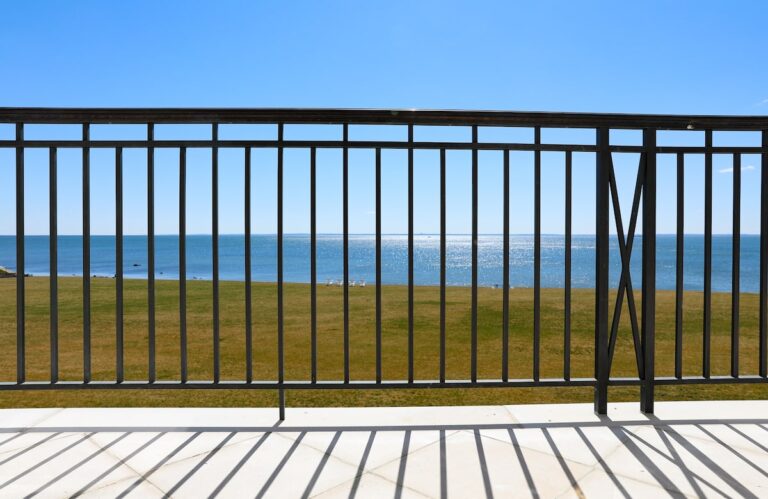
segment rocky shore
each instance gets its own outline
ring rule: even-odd
[[[16,277],[16,273],[9,270],[4,267],[0,266],[0,278],[9,278]]]

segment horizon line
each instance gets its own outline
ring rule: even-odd
[[[360,232],[349,232],[348,236],[376,236],[376,233]],[[295,236],[297,235],[308,236],[312,234],[308,232],[284,232],[282,236]],[[317,232],[316,235],[321,236],[331,235],[336,236],[343,236],[343,232]],[[408,236],[408,233],[382,232],[381,236]],[[440,236],[440,233],[422,232],[412,234],[415,236]],[[243,232],[236,233],[219,233],[219,236],[246,236]],[[187,233],[186,237],[197,236],[212,236],[212,233]],[[277,236],[276,232],[269,233],[252,233],[251,236]],[[539,235],[546,236],[565,236],[565,233],[555,233],[543,232]],[[472,233],[446,233],[446,236],[472,236]],[[723,232],[713,232],[712,236],[733,236],[733,233]],[[25,233],[25,237],[45,237],[50,235],[45,233],[39,234],[33,234]],[[154,236],[174,236],[178,237],[180,233],[155,233]],[[509,236],[535,236],[535,233],[510,233]],[[503,233],[478,233],[478,236],[503,236]],[[84,234],[65,234],[59,233],[58,237],[71,237],[73,236],[82,237]],[[124,237],[149,236],[145,233],[137,233],[135,234],[123,234]],[[597,236],[593,233],[572,233],[571,236]],[[742,232],[740,236],[760,236],[760,233]],[[705,233],[693,232],[688,233],[684,233],[683,236],[695,235],[704,237]],[[677,233],[657,233],[656,236],[677,236]],[[89,236],[111,236],[115,238],[116,234],[92,234]],[[16,237],[16,234],[0,234],[0,237]],[[634,236],[642,236],[642,232],[638,232]],[[610,235],[614,235],[618,232],[611,232]]]

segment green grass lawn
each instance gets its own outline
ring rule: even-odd
[[[293,390],[287,394],[288,406],[441,405],[592,401],[592,388],[515,388],[507,389],[360,390]],[[246,390],[69,390],[65,391],[0,392],[0,407],[62,406],[275,406],[276,391]],[[210,379],[212,375],[212,283],[191,280],[187,283],[189,379]],[[310,371],[309,285],[285,284],[285,379],[308,380]],[[26,326],[27,380],[49,379],[49,280],[43,276],[26,279]],[[94,380],[113,380],[115,375],[115,280],[95,277],[92,281],[92,367]],[[375,287],[350,288],[350,367],[353,380],[372,380],[375,374]],[[82,375],[82,283],[80,278],[59,278],[60,380],[79,380]],[[221,282],[221,379],[242,380],[245,372],[244,287],[243,282]],[[323,381],[343,378],[342,288],[318,286],[318,375]],[[383,289],[383,378],[398,381],[407,377],[407,287],[386,285]],[[272,283],[253,283],[253,379],[276,379],[276,286]],[[417,287],[415,291],[415,378],[437,379],[439,364],[439,287]],[[147,377],[147,282],[142,280],[125,280],[125,378],[139,380]],[[172,381],[179,378],[178,282],[158,280],[156,287],[157,378]],[[452,287],[447,290],[447,378],[468,379],[470,366],[470,288]],[[502,289],[481,288],[478,300],[478,369],[480,378],[500,378],[501,365]],[[532,289],[510,290],[510,343],[509,370],[511,379],[532,377]],[[541,329],[541,377],[563,377],[563,291],[559,289],[542,290]],[[574,289],[572,299],[572,377],[591,377],[594,363],[594,291]],[[15,279],[0,279],[0,380],[15,381],[16,359]],[[768,384],[657,387],[658,400],[695,399],[767,398]],[[657,294],[656,376],[672,376],[674,365],[674,292],[662,291]],[[702,293],[689,292],[685,294],[684,327],[684,375],[700,375],[702,350]],[[730,294],[713,294],[712,370],[715,375],[730,373]],[[758,363],[758,296],[744,293],[741,298],[741,374],[756,374]],[[611,376],[637,375],[625,304]],[[611,388],[610,401],[638,400],[638,388]]]

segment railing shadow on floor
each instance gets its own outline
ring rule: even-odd
[[[761,487],[768,487],[768,446],[768,419],[710,420],[659,420],[652,417],[629,421],[615,421],[603,416],[598,422],[513,424],[302,427],[280,425],[229,427],[43,427],[0,429],[0,493],[31,497],[54,492],[76,497],[92,494],[122,497],[154,492],[159,496],[228,496],[254,493],[256,497],[368,496],[372,495],[446,497],[454,494],[492,497],[527,491],[532,497],[569,495],[583,497],[597,493],[628,497],[652,490],[671,496],[710,495],[757,497]]]

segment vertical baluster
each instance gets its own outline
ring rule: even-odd
[[[212,200],[212,282],[213,334],[213,382],[217,384],[220,380],[220,309],[219,305],[220,301],[219,284],[219,195],[218,128],[218,123],[211,124],[212,130],[212,139],[214,144],[211,151],[212,155],[212,182],[211,186]]]
[[[504,150],[503,155],[503,260],[502,325],[502,380],[506,382],[509,378],[509,271],[509,246],[510,212],[509,167],[509,150]]]
[[[759,338],[759,375],[765,378],[768,374],[768,250],[768,130],[762,130],[761,183],[761,220],[760,243],[760,275]]]
[[[478,178],[479,174],[478,170],[477,127],[473,125],[472,130],[472,232],[471,265],[472,270],[471,281],[471,382],[477,382],[477,344],[478,340],[477,336],[478,312],[478,246],[479,242],[478,237]]]
[[[82,139],[84,143],[82,150],[82,219],[83,271],[83,380],[85,384],[91,381],[91,288],[90,265],[90,239],[91,235],[90,226],[90,148],[87,144],[90,140],[90,125],[86,123],[82,125]]]
[[[381,238],[381,154],[381,148],[376,148],[375,159],[376,207],[376,219],[375,223],[376,227],[375,255],[376,275],[376,373],[376,382],[381,384],[382,378],[382,285],[381,281],[382,277]]]
[[[445,149],[441,149],[440,152],[440,355],[439,376],[440,382],[445,382],[446,378],[446,153]]]
[[[414,377],[414,255],[414,185],[413,134],[413,125],[409,123],[408,128],[408,381],[413,383]]]
[[[180,336],[180,378],[182,383],[186,383],[188,379],[187,356],[187,331],[186,308],[186,148],[182,147],[179,151],[179,253],[179,314]]]
[[[710,378],[711,336],[711,319],[712,315],[711,306],[712,255],[712,130],[705,130],[705,190],[704,255],[703,330],[703,358],[702,365],[703,377]]]
[[[282,385],[284,382],[284,325],[283,321],[284,317],[283,296],[283,127],[281,122],[278,126],[277,173],[277,341],[278,381],[280,388],[278,389],[279,419],[284,421],[285,415],[285,395]]]
[[[123,275],[124,271],[123,256],[123,151],[121,147],[115,148],[115,190],[116,207],[115,232],[116,290],[116,377],[117,383],[122,383],[124,379],[124,317]]]
[[[58,245],[57,208],[57,149],[53,146],[49,151],[49,251],[50,273],[50,377],[51,383],[56,383],[58,379],[58,279],[57,253]]]
[[[675,326],[675,375],[678,379],[682,378],[683,346],[683,326],[684,268],[684,177],[684,155],[678,152],[677,159],[677,211],[676,220],[677,224],[676,239],[676,277]]]
[[[741,202],[741,154],[734,154],[733,159],[733,202],[732,215],[733,219],[732,226],[732,291],[731,295],[732,301],[731,326],[731,376],[735,378],[739,378],[739,336],[740,288],[740,246],[741,226],[740,222]]]
[[[246,364],[246,382],[250,384],[253,380],[253,363],[252,356],[253,352],[252,331],[252,250],[251,223],[251,147],[246,147],[244,151],[244,243],[245,301],[245,332],[246,354],[245,358]]]
[[[564,245],[565,249],[564,256],[564,283],[565,287],[564,292],[564,380],[570,380],[571,362],[571,280],[572,269],[571,266],[572,247],[572,151],[566,151],[565,156],[565,236]]]
[[[317,284],[316,240],[316,148],[312,147],[310,151],[310,233],[310,254],[311,294],[310,298],[311,318],[310,330],[311,340],[311,380],[314,384],[317,380]]]
[[[540,339],[541,333],[540,328],[541,310],[541,152],[538,147],[541,143],[541,132],[540,127],[535,127],[535,143],[537,147],[534,153],[534,256],[534,275],[533,336],[534,345],[533,346],[534,353],[533,358],[533,380],[538,381],[540,377]]]
[[[344,382],[348,383],[350,380],[349,361],[350,363],[349,346],[349,221],[348,168],[348,148],[346,144],[348,140],[348,124],[343,124],[343,140],[345,144],[342,150],[343,158],[343,340],[344,362]]]
[[[156,379],[156,351],[155,320],[155,213],[154,148],[150,145],[147,149],[147,245],[148,268],[147,273],[148,284],[147,291],[148,313],[148,381],[152,384]],[[154,141],[154,125],[150,122],[147,126],[147,138],[150,142]]]
[[[24,147],[20,144],[24,139],[24,123],[16,123],[16,140],[18,144],[16,150],[16,270],[16,310],[17,328],[16,343],[17,383],[24,383],[26,371],[25,354],[25,231],[24,221],[25,217],[24,168]]]

